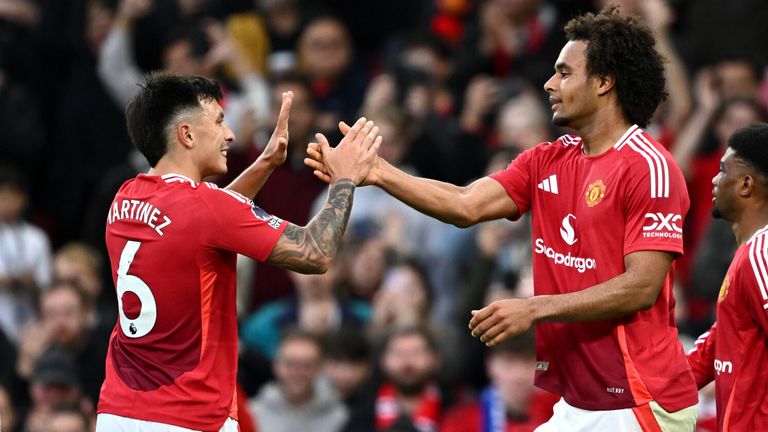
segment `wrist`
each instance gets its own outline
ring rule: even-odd
[[[536,323],[544,321],[548,321],[550,317],[550,305],[552,296],[544,295],[534,296],[527,299],[528,306],[531,313],[533,323]]]

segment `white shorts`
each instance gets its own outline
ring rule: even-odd
[[[177,426],[156,422],[135,419],[103,413],[97,415],[96,427],[95,432],[200,432],[195,430]],[[237,421],[231,418],[228,418],[218,432],[239,432]]]
[[[553,415],[551,419],[537,428],[534,432],[677,432],[693,432],[695,428],[697,409],[696,405],[671,413],[666,411],[654,401],[640,407],[612,410],[590,411],[571,406],[562,398],[553,406]]]

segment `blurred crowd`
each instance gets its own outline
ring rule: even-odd
[[[684,347],[713,322],[715,297],[736,246],[728,223],[710,218],[712,181],[731,132],[742,126],[765,119],[768,106],[768,2],[757,0],[477,0],[0,0],[0,430],[22,432],[88,431],[92,428],[109,337],[117,316],[115,294],[104,242],[105,220],[109,203],[122,182],[149,168],[129,143],[122,112],[150,69],[218,78],[224,89],[225,119],[238,136],[229,153],[229,174],[211,181],[224,185],[258,156],[274,126],[283,90],[294,91],[288,158],[253,200],[268,213],[304,225],[326,189],[303,164],[306,145],[320,131],[336,143],[338,122],[364,116],[377,122],[384,140],[379,154],[394,165],[423,176],[461,184],[503,168],[522,151],[566,132],[553,128],[543,88],[564,41],[562,26],[573,15],[618,3],[623,13],[640,15],[655,32],[659,51],[666,57],[667,98],[647,130],[674,154],[687,180],[692,205],[685,222],[685,255],[677,261],[676,317]],[[445,225],[408,208],[377,188],[358,188],[343,248],[326,275],[299,275],[242,259],[238,267],[238,305],[241,347],[238,398],[242,431],[530,431],[548,418],[557,397],[534,389],[535,341],[528,333],[489,351],[468,333],[469,312],[499,298],[532,296],[530,232],[528,222],[491,221],[466,230]],[[712,393],[701,393],[699,431],[714,430]]]

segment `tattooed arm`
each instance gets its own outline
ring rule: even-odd
[[[329,189],[328,198],[322,210],[303,228],[290,223],[278,241],[269,258],[268,262],[279,267],[303,273],[324,273],[327,269],[339,246],[348,221],[353,199],[355,184],[351,179],[344,178],[334,181]]]
[[[335,148],[331,148],[325,137],[321,134],[315,135],[323,152],[331,181],[327,200],[322,210],[303,228],[290,223],[279,239],[270,256],[268,262],[279,267],[303,273],[324,273],[327,269],[331,259],[335,256],[344,233],[352,205],[354,189],[367,176],[381,141],[377,126],[361,117],[350,130],[350,131]]]

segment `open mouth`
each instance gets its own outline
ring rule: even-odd
[[[225,157],[227,157],[228,149],[229,148],[224,148],[220,150],[220,153]]]

